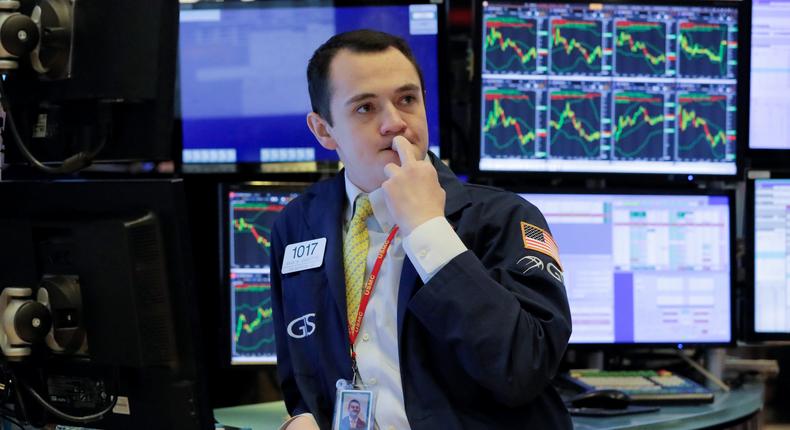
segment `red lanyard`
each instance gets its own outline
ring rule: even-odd
[[[353,351],[353,346],[360,330],[363,318],[382,264],[388,250],[399,228],[396,224],[391,230],[388,237],[379,252],[372,271],[363,291],[356,319],[354,324],[349,326],[349,334],[352,351],[352,357],[356,355]]]

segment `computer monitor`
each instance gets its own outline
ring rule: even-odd
[[[752,0],[751,38],[751,70],[749,147],[751,156],[765,159],[769,157],[775,160],[782,155],[778,151],[785,151],[785,162],[790,152],[790,103],[784,95],[790,93],[790,64],[785,60],[790,54],[790,41],[786,36],[790,30],[790,0]]]
[[[646,1],[564,2],[520,2],[487,0],[478,3],[475,76],[480,89],[475,92],[480,172],[557,172],[722,175],[737,175],[740,157],[738,136],[746,130],[738,102],[747,77],[741,49],[746,19],[742,2],[715,1],[697,2]]]
[[[335,165],[338,159],[335,153],[320,146],[307,127],[305,117],[311,110],[306,78],[307,63],[315,50],[335,33],[364,28],[384,31],[404,38],[411,47],[424,75],[429,139],[429,146],[436,154],[445,141],[444,116],[449,113],[443,88],[446,62],[442,61],[445,25],[445,3],[428,0],[391,1],[358,0],[326,2],[211,2],[181,3],[179,52],[180,108],[183,142],[183,169],[187,172],[253,168],[268,169],[314,170]]]
[[[224,264],[223,275],[226,279],[228,306],[227,321],[228,347],[230,351],[230,365],[276,364],[276,349],[273,325],[271,297],[271,276],[270,255],[271,229],[276,218],[288,203],[300,194],[306,186],[298,184],[245,183],[223,185],[221,191],[223,260]]]
[[[572,317],[573,331],[570,341],[573,345],[615,346],[634,345],[639,346],[658,345],[681,348],[691,345],[726,345],[733,341],[732,295],[733,291],[733,249],[734,233],[732,226],[734,203],[731,194],[657,194],[650,191],[630,194],[520,194],[541,210],[559,247]]]
[[[37,16],[33,6],[40,7],[41,45],[31,58],[39,56],[50,71],[44,74],[35,70],[30,60],[20,57],[17,69],[5,70],[3,102],[15,121],[4,123],[3,142],[6,149],[6,162],[13,164],[30,163],[16,143],[12,130],[16,130],[23,144],[36,159],[52,169],[77,170],[85,165],[81,159],[92,162],[157,161],[174,159],[172,140],[176,69],[178,6],[176,2],[159,0],[149,2],[143,7],[136,0],[92,1],[46,0],[21,1],[21,14]],[[70,157],[76,157],[64,167],[59,164]],[[61,71],[62,75],[52,76],[54,71]]]
[[[203,366],[195,299],[196,294],[182,180],[116,181],[77,181],[0,182],[0,311],[6,323],[2,326],[2,373],[15,375],[11,390],[21,391],[0,400],[3,406],[15,402],[14,411],[23,411],[19,418],[41,427],[48,423],[119,429],[164,428],[198,430],[214,428]],[[97,416],[80,422],[69,417]],[[32,312],[21,312],[25,307],[39,313],[31,319]]]
[[[749,282],[745,314],[746,340],[790,340],[790,174],[774,174],[770,178],[749,180],[747,194],[746,261]]]

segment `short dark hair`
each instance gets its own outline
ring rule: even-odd
[[[340,50],[346,49],[356,53],[376,53],[384,51],[391,47],[397,48],[414,66],[418,74],[422,91],[425,91],[424,81],[422,72],[410,48],[404,39],[390,34],[373,30],[363,29],[338,34],[330,38],[315,51],[308,64],[307,71],[308,88],[313,112],[317,113],[332,126],[332,119],[330,109],[331,90],[329,86],[329,67],[331,62]]]
[[[351,399],[348,404],[347,406],[350,407],[352,403],[357,403],[361,408],[361,403],[357,400],[355,399]]]

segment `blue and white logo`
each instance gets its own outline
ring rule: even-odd
[[[316,313],[310,313],[293,320],[288,324],[287,329],[288,334],[293,338],[298,339],[304,338],[314,333],[316,325],[312,320],[315,318]]]

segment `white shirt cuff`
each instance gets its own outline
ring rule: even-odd
[[[435,217],[425,222],[413,230],[408,236],[403,239],[403,248],[424,283],[428,282],[441,268],[458,255],[468,250],[445,217]]]
[[[278,430],[286,430],[289,425],[294,421],[303,417],[310,420],[317,425],[313,416],[311,413],[304,413],[292,417],[285,422],[280,426]]]

